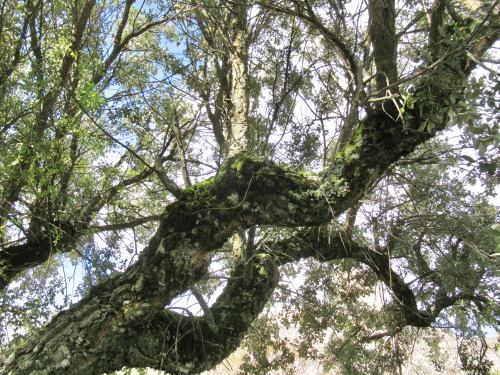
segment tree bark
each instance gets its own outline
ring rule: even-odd
[[[373,48],[373,53],[377,72],[376,81],[377,91],[383,96],[385,96],[385,88],[391,84],[396,83],[398,74],[397,69],[397,44],[395,19],[396,20],[395,0],[370,0],[368,8],[369,10],[370,24],[369,33]]]
[[[2,373],[22,374],[43,371],[53,374],[94,374],[117,370],[124,366],[141,367],[148,366],[176,373],[195,373],[210,367],[232,352],[236,348],[247,328],[263,307],[275,285],[276,271],[265,255],[253,256],[251,277],[242,277],[242,264],[233,271],[234,278],[210,311],[216,326],[210,324],[211,319],[179,317],[163,309],[177,296],[206,275],[211,256],[237,231],[259,225],[295,227],[323,225],[357,202],[390,164],[429,138],[431,134],[402,132],[403,127],[384,114],[376,114],[366,118],[360,125],[358,134],[335,159],[331,183],[294,173],[271,162],[247,155],[238,155],[229,159],[216,177],[185,190],[178,201],[168,206],[161,219],[160,227],[136,263],[124,272],[92,289],[89,295],[67,311],[61,313],[35,338],[18,351],[5,366]],[[201,353],[197,358],[192,352]]]
[[[230,48],[230,60],[232,81],[231,94],[231,102],[232,106],[230,116],[230,121],[228,130],[227,141],[229,145],[229,156],[235,155],[242,152],[248,152],[250,149],[250,134],[248,120],[249,92],[248,81],[249,38],[247,23],[247,15],[248,7],[245,0],[238,2],[234,9],[233,32],[234,34],[232,44]]]
[[[262,309],[276,284],[277,271],[271,254],[263,253],[253,255],[249,273],[240,263],[235,267],[226,288],[210,310],[210,316],[196,317],[179,316],[165,309],[170,302],[206,275],[211,258],[234,233],[254,226],[315,227],[324,225],[359,202],[390,165],[432,137],[448,123],[446,115],[428,132],[420,131],[421,126],[436,113],[426,113],[424,104],[405,111],[405,118],[392,116],[381,109],[375,110],[362,120],[344,148],[334,156],[328,173],[323,176],[310,176],[292,171],[269,161],[245,154],[238,154],[228,159],[215,177],[184,190],[177,201],[167,207],[161,218],[158,230],[135,263],[124,272],[91,289],[89,295],[68,310],[60,313],[42,330],[8,358],[0,374],[96,374],[118,370],[123,366],[138,367],[148,366],[175,374],[195,373],[208,369],[230,354],[239,344],[246,330]],[[393,272],[387,257],[375,254],[365,255],[371,250],[352,243],[346,248],[341,238],[312,237],[305,232],[295,240],[274,244],[292,259],[314,256],[325,260],[349,257],[369,265],[398,298],[404,322],[419,327],[428,326],[440,310],[455,301],[447,297],[437,297],[434,306],[427,311],[418,311],[413,293],[400,277]],[[447,94],[461,91],[473,64],[459,51],[448,58],[457,59],[464,72],[453,71],[440,63],[436,75],[415,81],[415,98],[423,90],[422,97],[432,97],[434,108],[445,111]],[[469,48],[479,56],[497,40],[499,26],[493,25],[478,36],[476,44]],[[453,77],[453,84],[443,88],[439,80],[442,74]]]

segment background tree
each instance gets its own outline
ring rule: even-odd
[[[306,349],[320,338],[329,338],[321,358],[327,367],[339,366],[350,373],[399,369],[418,328],[453,326],[459,333],[481,337],[486,326],[498,329],[499,309],[495,244],[488,231],[498,211],[488,200],[498,181],[498,63],[495,47],[500,23],[498,2],[453,2],[373,1],[354,3],[330,1],[217,1],[163,2],[110,1],[78,3],[31,1],[20,4],[5,0],[2,5],[0,76],[2,132],[1,213],[2,316],[6,333],[18,330],[14,340],[4,339],[3,373],[54,373],[97,374],[129,367],[151,367],[173,373],[196,373],[213,367],[234,351],[273,295],[284,304],[286,322],[299,322],[304,334],[296,352],[304,357],[319,355]],[[71,260],[83,274],[78,303],[56,297],[67,286],[59,275]],[[177,298],[191,293],[201,307],[198,315],[174,305]],[[297,296],[279,282],[286,272],[304,279]],[[377,286],[385,303],[375,307],[362,300]],[[461,138],[452,142],[435,135],[456,124]],[[464,368],[487,370],[488,364],[464,361]],[[477,180],[484,188],[480,195],[466,190]],[[293,351],[282,345],[287,355],[278,366],[285,366]],[[326,329],[338,327],[340,334],[328,336]],[[354,353],[364,362],[344,361]],[[374,352],[367,343],[383,340]],[[37,287],[40,294],[19,298]],[[267,359],[260,362],[264,369],[274,366]],[[62,310],[50,319],[48,311]]]

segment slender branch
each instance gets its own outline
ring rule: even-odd
[[[81,110],[92,123],[97,128],[107,137],[128,151],[132,155],[149,169],[156,172],[155,168],[148,163],[136,152],[128,146],[116,138],[97,122],[89,112],[78,99],[69,89],[65,88],[67,92],[72,98]]]
[[[207,320],[212,327],[213,330],[217,330],[217,327],[215,323],[213,315],[210,308],[204,298],[201,292],[196,286],[192,286],[190,289],[193,294],[201,307]]]
[[[143,217],[128,221],[111,224],[95,225],[90,225],[89,228],[92,231],[113,231],[133,228],[141,225],[155,221],[159,221],[162,215],[151,215],[149,216]]]
[[[175,14],[150,23],[146,24],[123,37],[123,32],[127,25],[130,11],[130,9],[135,0],[127,0],[125,9],[124,10],[121,21],[114,39],[113,48],[110,54],[103,63],[102,68],[94,74],[92,81],[95,85],[102,80],[106,73],[130,42],[133,39],[143,34],[157,26],[171,21],[186,10],[186,5],[182,6]]]
[[[342,57],[348,65],[351,77],[356,80],[358,76],[358,66],[354,54],[347,44],[333,31],[326,27],[319,19],[314,12],[310,4],[308,3],[307,14],[297,9],[293,9],[279,6],[266,1],[257,1],[256,4],[265,8],[270,9],[279,13],[285,14],[297,17],[313,26],[329,41],[341,52]],[[362,82],[356,82],[357,86]]]

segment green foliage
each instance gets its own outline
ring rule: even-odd
[[[60,259],[54,257],[48,265],[41,266],[25,272],[21,280],[0,293],[0,332],[2,332],[0,340],[0,358],[6,358],[11,351],[22,346],[26,335],[33,335],[48,322],[53,313],[53,305],[57,304],[59,308],[67,306],[67,286],[58,273],[58,268],[61,264]]]
[[[458,351],[462,369],[468,374],[481,375],[489,375],[493,366],[493,362],[485,358],[487,346],[483,338],[478,344],[475,340],[463,339],[459,346]]]
[[[261,318],[255,321],[252,327],[252,330],[245,340],[243,346],[248,352],[243,358],[243,362],[239,369],[239,374],[267,374],[271,371],[276,370],[285,371],[293,369],[294,356],[289,347],[288,339],[280,337],[279,329],[277,325],[272,325],[266,320]]]
[[[258,198],[264,200],[268,211],[279,209],[284,217],[303,208],[288,204],[291,198],[310,198],[308,211],[327,201],[332,223],[321,228],[302,228],[302,222],[284,221],[256,228],[245,218],[229,221],[224,233],[240,232],[247,261],[285,259],[280,271],[289,277],[274,294],[281,321],[266,315],[257,320],[242,346],[246,350],[241,373],[293,372],[296,358],[319,360],[326,370],[352,374],[398,373],[411,359],[413,345],[422,338],[437,372],[446,368],[437,328],[448,327],[463,338],[459,351],[463,371],[488,374],[492,366],[485,358],[484,331],[499,328],[500,230],[497,206],[491,201],[500,178],[500,138],[498,53],[479,48],[498,33],[496,9],[486,2],[472,11],[465,2],[397,2],[396,41],[394,61],[397,81],[380,90],[381,68],[375,56],[382,55],[373,38],[377,25],[367,8],[350,1],[262,1],[259,6],[243,1],[196,0],[192,2],[148,1],[16,1],[3,1],[0,19],[0,256],[28,244],[34,259],[41,248],[50,249],[45,258],[26,261],[25,268],[47,261],[45,265],[21,273],[0,296],[1,347],[17,346],[45,325],[50,317],[133,263],[151,236],[157,220],[167,205],[168,227],[183,239],[200,232],[212,241],[216,215],[195,216],[223,197],[225,218],[242,211],[250,187],[259,182]],[[435,318],[432,331],[409,328],[389,282],[382,284],[371,267],[349,258],[328,262],[320,258],[295,261],[294,235],[307,230],[334,235],[345,230],[346,246],[353,240],[369,253],[387,256],[389,266],[412,292],[421,311],[431,314],[438,301],[450,302]],[[231,240],[217,249],[218,244],[192,243],[193,251],[200,246],[203,259],[213,255],[212,263],[195,286],[207,299],[217,296],[228,280],[241,264],[241,252]],[[243,124],[230,123],[237,106],[236,81],[245,78],[248,115]],[[235,129],[247,126],[249,152],[226,159]],[[452,139],[438,138],[407,155],[416,146],[450,125],[455,126]],[[179,269],[189,269],[189,251],[176,249],[180,256],[168,254]],[[355,184],[335,176],[359,163]],[[290,238],[290,254],[274,254],[273,243]],[[254,274],[266,277],[270,270],[260,263]],[[342,199],[359,187],[358,195],[344,205]],[[247,182],[243,190],[233,191],[235,180]],[[245,72],[236,71],[234,61],[242,58]],[[260,215],[261,207],[248,207],[247,215]],[[266,180],[262,174],[283,176],[282,180]],[[7,274],[9,264],[0,264],[0,277]],[[404,158],[388,166],[392,153]],[[209,315],[200,296],[195,296],[204,314]],[[193,280],[192,274],[171,276]],[[188,296],[188,290],[176,290],[179,296]],[[283,336],[283,327],[297,337]],[[177,348],[177,342],[167,342],[166,347]],[[348,208],[348,215],[332,216]]]

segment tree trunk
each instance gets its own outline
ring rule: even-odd
[[[159,229],[136,263],[124,272],[92,289],[89,295],[67,311],[61,313],[35,338],[18,351],[6,365],[2,373],[23,374],[44,370],[52,374],[95,374],[117,370],[124,366],[157,368],[173,373],[195,373],[209,368],[230,354],[238,345],[248,327],[264,306],[276,282],[275,266],[267,254],[252,256],[251,273],[239,264],[233,271],[231,280],[211,310],[211,315],[200,318],[178,316],[164,309],[176,296],[188,289],[205,275],[212,255],[237,231],[259,225],[298,227],[323,225],[359,201],[370,187],[390,164],[430,137],[429,133],[403,133],[401,125],[383,113],[368,117],[362,122],[355,137],[335,159],[331,183],[322,183],[319,179],[295,174],[271,162],[245,155],[238,155],[229,159],[216,177],[185,190],[178,201],[168,206],[163,214]]]
[[[457,53],[447,58],[456,60],[452,66],[463,67],[463,73],[439,63],[434,73],[414,82],[415,98],[432,98],[432,103],[418,101],[413,109],[405,108],[405,117],[395,117],[382,108],[375,110],[360,122],[350,140],[333,158],[327,174],[311,177],[277,165],[272,162],[236,152],[247,147],[240,140],[245,131],[232,133],[236,140],[232,153],[215,177],[184,190],[177,201],[166,207],[157,231],[136,262],[124,272],[91,289],[89,295],[66,311],[60,313],[43,329],[8,358],[0,374],[97,374],[118,370],[124,367],[150,367],[174,374],[197,373],[212,367],[230,354],[239,344],[249,326],[263,308],[276,284],[277,272],[275,264],[281,258],[263,251],[253,255],[247,267],[237,263],[222,294],[210,309],[210,313],[200,317],[180,316],[165,309],[175,297],[189,289],[206,275],[211,258],[235,233],[257,226],[291,227],[297,229],[297,236],[271,244],[290,261],[312,256],[322,259],[352,258],[369,265],[381,280],[385,282],[397,297],[402,312],[401,325],[409,324],[421,327],[429,325],[440,310],[454,301],[444,296],[436,297],[434,310],[418,311],[415,297],[404,280],[392,271],[388,258],[353,243],[345,242],[342,236],[311,235],[306,228],[320,227],[358,203],[373,185],[394,162],[428,140],[447,123],[447,98],[450,92],[461,93],[473,63],[467,60],[465,53]],[[477,34],[478,42],[469,49],[480,57],[498,38],[498,26],[484,30],[484,38]],[[244,102],[246,82],[242,80],[233,87],[235,102]],[[433,121],[432,132],[420,131],[421,125]],[[235,106],[234,119],[245,113],[244,106]],[[447,76],[448,86],[442,86],[442,77]],[[233,69],[246,69],[239,62]]]
[[[235,13],[233,23],[234,30],[233,43],[230,50],[230,59],[232,83],[231,92],[231,105],[232,103],[230,122],[228,132],[229,156],[235,155],[242,152],[248,152],[250,144],[250,136],[248,120],[249,93],[248,88],[248,80],[249,38],[247,30],[247,7],[243,4],[238,4],[234,9]]]

